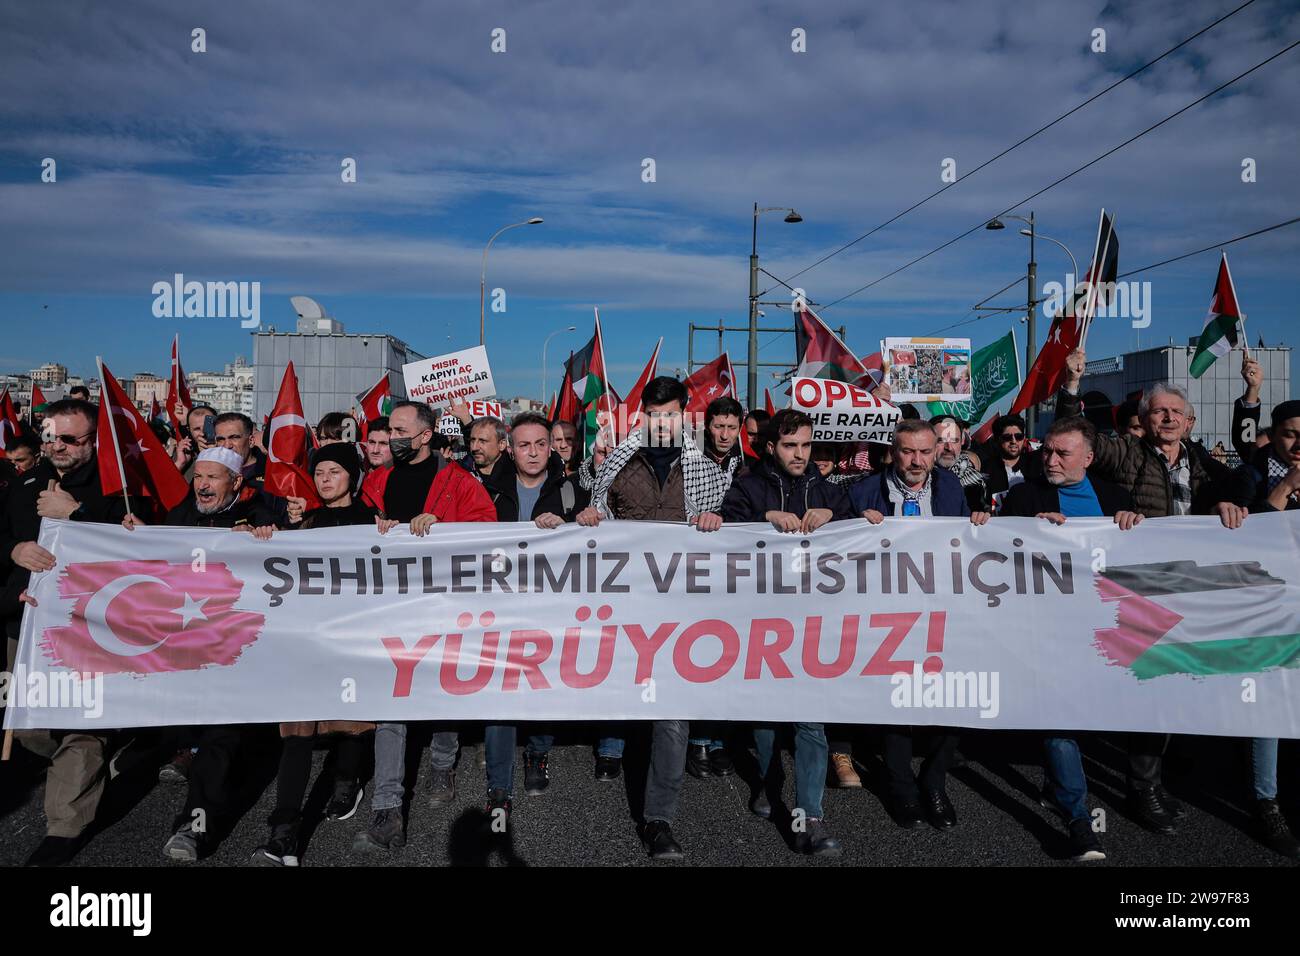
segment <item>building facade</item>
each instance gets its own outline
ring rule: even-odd
[[[272,411],[287,364],[292,360],[298,380],[305,418],[313,426],[326,414],[333,411],[351,412],[357,404],[357,396],[375,385],[384,374],[388,375],[394,400],[405,399],[406,393],[402,373],[402,365],[427,358],[390,335],[346,333],[335,319],[326,328],[338,331],[316,331],[316,326],[300,322],[298,327],[312,330],[290,332],[253,332],[253,363],[255,387],[252,418],[258,422]]]

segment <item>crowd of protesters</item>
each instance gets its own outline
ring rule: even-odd
[[[1006,515],[1061,523],[1084,517],[1109,517],[1124,531],[1153,516],[1216,515],[1227,529],[1241,529],[1249,514],[1300,508],[1300,402],[1282,402],[1262,429],[1259,365],[1247,357],[1232,431],[1242,466],[1231,470],[1195,441],[1188,395],[1174,384],[1156,385],[1099,427],[1079,412],[1084,355],[1069,357],[1054,421],[1038,444],[1016,414],[996,418],[989,443],[973,447],[968,423],[944,414],[926,422],[908,405],[889,445],[860,447],[814,444],[812,419],[797,410],[747,411],[732,397],[713,401],[698,428],[687,416],[687,387],[670,376],[650,380],[642,395],[643,424],[615,445],[599,434],[587,454],[576,426],[529,411],[507,422],[454,407],[463,435],[450,439],[441,434],[432,408],[399,401],[388,416],[364,424],[336,411],[319,420],[309,471],[321,504],[271,495],[264,486],[267,442],[247,415],[201,406],[185,411],[179,436],[153,422],[192,492],[164,517],[168,525],[232,529],[265,538],[303,528],[367,525],[385,534],[400,523],[435,542],[438,522],[532,522],[542,529],[616,521],[674,521],[703,534],[737,522],[766,522],[779,531],[808,534],[831,522],[965,518],[977,526]],[[86,840],[124,740],[149,741],[163,780],[185,787],[185,799],[161,848],[168,858],[189,862],[203,856],[234,813],[233,787],[251,728],[227,725],[184,727],[154,735],[116,731],[19,731],[20,745],[49,761],[44,800],[47,830],[28,865],[60,865],[73,859]],[[37,429],[12,439],[0,468],[0,609],[12,664],[29,575],[55,567],[55,556],[36,543],[44,516],[138,527],[143,521],[101,490],[95,451],[98,409],[85,395],[51,403]],[[384,853],[406,842],[407,723],[310,720],[279,725],[281,747],[274,808],[254,864],[297,866],[303,850],[304,810],[314,748],[327,742],[335,749],[326,819],[347,820],[360,810],[369,788],[370,823],[355,836],[356,853]],[[648,854],[660,860],[685,856],[672,831],[685,774],[716,779],[736,773],[729,748],[742,732],[751,738],[761,778],[749,808],[761,818],[773,815],[777,727],[659,719],[651,723],[642,835]],[[899,827],[952,829],[958,819],[945,785],[962,737],[957,728],[881,727],[888,811]],[[455,801],[457,778],[482,774],[487,818],[508,823],[512,808],[517,727],[511,723],[471,727],[433,722],[428,803],[439,808]],[[797,721],[793,727],[798,852],[827,856],[842,852],[822,809],[824,787],[862,788],[847,728]],[[1105,858],[1088,805],[1087,781],[1076,734],[1042,731],[1043,806],[1061,816],[1075,861]],[[1129,812],[1140,825],[1159,834],[1173,835],[1186,811],[1161,781],[1168,735],[1125,733]],[[1277,802],[1277,739],[1245,741],[1257,837],[1284,857],[1300,853]],[[531,726],[522,747],[523,789],[534,797],[547,791],[554,727]],[[593,775],[608,782],[621,776],[625,739],[638,725],[610,722],[593,733]]]

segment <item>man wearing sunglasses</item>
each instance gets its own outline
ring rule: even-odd
[[[55,566],[55,556],[37,543],[43,517],[120,524],[127,512],[122,498],[104,498],[96,464],[96,406],[79,399],[67,399],[50,404],[44,421],[42,439],[47,458],[16,479],[5,508],[0,513],[0,555],[13,563],[0,599],[0,618],[4,618],[10,661],[14,659],[21,613],[20,597],[28,586],[30,573],[49,571]],[[28,860],[28,865],[51,866],[69,862],[81,847],[84,833],[93,820],[104,788],[106,732],[93,734],[76,732],[33,730],[16,732],[15,737],[31,751],[52,760],[47,776],[44,804],[48,833]]]
[[[992,444],[980,447],[979,454],[986,480],[985,491],[996,510],[1008,490],[1028,478],[1041,476],[1042,470],[1037,454],[1029,449],[1027,431],[1024,420],[1018,415],[1003,415],[994,422]]]

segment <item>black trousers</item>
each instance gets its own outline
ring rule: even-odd
[[[177,827],[189,822],[206,835],[212,833],[216,824],[227,819],[231,811],[231,802],[233,790],[233,768],[243,746],[246,729],[243,725],[217,725],[192,728],[191,745],[198,748],[190,768],[187,796],[184,808],[173,825]]]
[[[1129,769],[1128,782],[1130,790],[1138,791],[1151,789],[1161,784],[1162,759],[1170,740],[1170,735],[1151,733],[1134,733],[1129,735],[1128,746]]]
[[[886,729],[883,733],[883,754],[891,797],[901,800],[915,800],[919,798],[918,787],[928,791],[942,791],[946,784],[946,775],[953,762],[960,737],[949,728],[913,728],[904,726]],[[923,754],[924,758],[918,775],[913,775],[914,737],[917,733],[928,735],[929,742]]]

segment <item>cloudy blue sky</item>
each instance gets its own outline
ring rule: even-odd
[[[616,386],[631,384],[659,334],[665,338],[661,369],[686,365],[688,323],[745,322],[752,203],[795,207],[806,222],[788,226],[772,213],[759,223],[763,266],[784,278],[939,188],[942,160],[953,157],[959,176],[1237,5],[1233,0],[810,3],[616,4],[571,0],[526,3],[223,3],[3,2],[0,39],[0,372],[56,361],[89,375],[97,352],[115,369],[164,371],[171,335],[180,331],[187,369],[217,368],[252,345],[235,319],[155,319],[151,285],[180,271],[189,279],[262,282],[262,322],[291,328],[290,294],[312,294],[352,331],[393,333],[428,355],[477,343],[478,274],[483,243],[499,226],[537,214],[546,224],[505,233],[490,253],[488,285],[507,290],[508,312],[489,316],[488,348],[502,393],[540,393],[540,350],[545,334],[573,323],[580,331],[551,340],[552,366],[589,336],[592,305],[600,306]],[[1117,212],[1122,272],[1293,217],[1300,211],[1300,48],[1019,209],[1086,260],[1101,205]],[[981,172],[799,279],[813,299],[827,304],[981,222],[1300,38],[1300,13],[1294,3],[1258,0],[1190,45]],[[1010,230],[977,233],[823,313],[863,353],[886,335],[925,334],[972,318],[970,307],[1024,272],[1028,242]],[[1229,253],[1251,340],[1295,343],[1300,226],[1234,245]],[[1150,273],[1153,319],[1141,342],[1183,341],[1201,328],[1218,258],[1210,252]],[[1089,342],[1094,357],[1133,347],[1137,334],[1125,320],[1100,321]],[[1046,242],[1038,250],[1040,282],[1065,279],[1066,254]],[[953,330],[983,344],[1006,331],[1012,320],[1000,315]],[[763,335],[763,361],[793,361],[791,336]],[[57,159],[57,183],[40,182],[42,158]],[[357,159],[358,182],[341,182],[342,158]],[[192,28],[206,29],[207,53],[191,53]],[[807,53],[791,52],[791,29],[807,31]],[[1241,182],[1242,158],[1256,160],[1257,183]],[[717,336],[700,336],[697,357],[713,357]],[[494,28],[506,29],[506,53],[489,50]],[[1107,52],[1088,49],[1096,27],[1106,29]],[[642,182],[643,158],[656,160],[657,182]],[[728,337],[733,358],[744,359],[745,337]],[[996,301],[1020,301],[1023,283]]]

